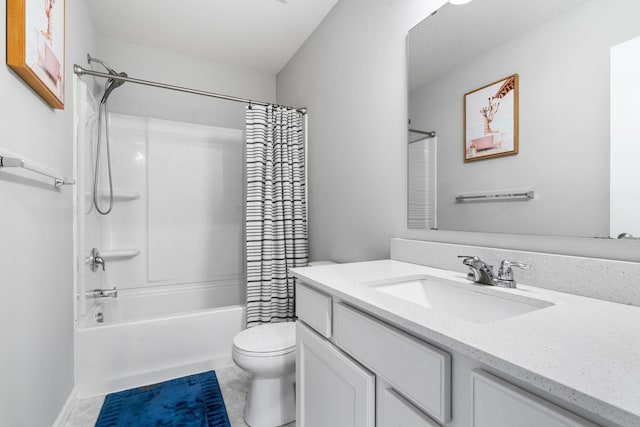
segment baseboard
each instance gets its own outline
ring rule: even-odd
[[[64,427],[64,426],[72,411],[77,395],[77,390],[75,385],[66,400],[58,415],[54,421],[51,427]]]

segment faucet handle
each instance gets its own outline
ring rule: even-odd
[[[517,267],[526,270],[530,269],[531,265],[525,263],[507,260],[503,260],[500,267],[498,271],[498,280],[505,281],[513,281],[513,287],[515,287],[515,283],[513,271],[511,267]]]
[[[95,272],[99,267],[97,266],[102,266],[103,271],[105,271],[105,262],[103,257],[101,257],[97,248],[92,248],[91,253],[88,261],[92,271]]]

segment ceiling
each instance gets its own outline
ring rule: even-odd
[[[166,0],[86,0],[95,26],[100,36],[207,60],[241,66],[260,71],[276,74],[280,71],[333,7],[337,0],[190,0],[186,1]]]

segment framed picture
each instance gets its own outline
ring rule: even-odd
[[[65,0],[7,0],[7,64],[52,107],[58,109],[64,109],[65,31]]]
[[[464,161],[468,162],[508,155],[518,154],[518,75],[517,73],[464,94]]]

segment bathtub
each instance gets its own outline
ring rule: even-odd
[[[176,377],[232,365],[231,353],[233,337],[245,327],[245,305],[225,305],[232,301],[237,301],[237,297],[211,287],[193,287],[184,289],[174,288],[170,289],[120,292],[119,298],[105,298],[97,300],[88,313],[78,320],[76,330],[76,390],[78,397],[83,398],[159,382]]]

